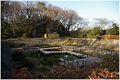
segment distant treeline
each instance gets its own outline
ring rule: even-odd
[[[46,2],[40,1],[32,2],[34,1],[22,1],[24,2],[16,1],[1,1],[1,37],[4,38],[10,38],[27,37],[43,37],[43,34],[46,33],[50,33],[57,32],[60,36],[61,37],[69,36],[72,37],[93,37],[97,34],[102,30],[104,29],[102,28],[110,22],[105,19],[96,19],[96,20],[98,24],[94,26],[95,27],[91,29],[87,29],[84,27],[88,27],[88,23],[89,23],[87,20],[80,17],[79,17],[75,11],[68,9],[62,9],[56,6],[54,6]],[[107,34],[113,34],[118,35],[119,33],[119,28],[117,23],[112,23],[111,27],[107,29]]]

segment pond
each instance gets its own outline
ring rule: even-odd
[[[64,49],[59,48],[57,49],[43,49],[46,51],[62,51]]]
[[[30,54],[26,54],[26,57],[31,58],[37,59],[35,58],[39,59],[38,62],[39,60],[39,64],[47,66],[51,66],[58,65],[62,62],[69,61],[75,61],[76,60],[86,58],[82,56],[77,56],[66,53],[62,53],[60,54],[56,53],[50,54],[45,54],[38,51],[39,52],[35,52]]]
[[[37,66],[37,68],[42,67],[40,66],[45,67],[51,67],[57,65],[61,65],[61,64],[66,66],[70,65],[74,66],[74,65],[79,67],[83,66],[87,64],[90,65],[96,62],[99,62],[100,60],[99,58],[90,56],[83,54],[83,52],[74,52],[62,50],[62,48],[58,46],[59,47],[51,47],[43,48],[35,47],[29,48],[31,47],[27,48],[24,48],[26,49],[22,48],[24,49],[23,52],[25,56],[25,58],[29,60],[34,66]]]

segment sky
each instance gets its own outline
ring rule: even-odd
[[[70,1],[72,0],[68,1],[62,1],[64,0],[60,1],[49,1],[51,0],[47,1],[49,3],[56,6],[60,7],[64,9],[71,9],[75,11],[75,13],[76,11],[78,15],[83,18],[87,18],[90,22],[91,21],[95,18],[107,18],[109,20],[113,20],[118,23],[119,21],[119,1],[115,0],[111,1]]]

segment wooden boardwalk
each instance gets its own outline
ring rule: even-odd
[[[54,54],[52,53],[57,54],[67,53],[72,55],[81,56],[81,55],[84,56],[82,54],[74,52],[68,51],[62,50],[64,51],[45,51],[48,49],[60,49],[62,47],[53,47],[49,48],[42,48],[38,49],[39,51],[45,54]]]

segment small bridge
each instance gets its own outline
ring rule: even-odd
[[[45,54],[53,54],[53,53],[57,54],[66,53],[77,56],[85,56],[79,53],[68,51],[62,50],[64,51],[47,51],[45,50],[52,49],[50,50],[55,49],[61,49],[61,47],[53,47],[49,48],[42,48],[38,49],[39,51]],[[87,56],[86,55],[86,57],[87,57]]]

